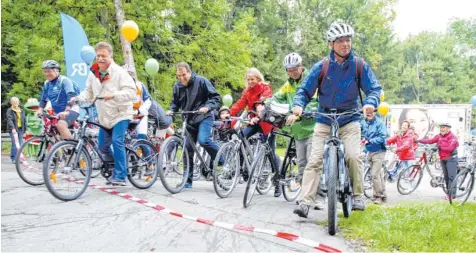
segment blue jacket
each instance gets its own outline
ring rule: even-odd
[[[71,97],[75,95],[73,84],[71,80],[67,77],[63,76],[59,76],[58,78],[52,81],[48,81],[44,84],[41,95],[40,102],[40,107],[43,108],[45,107],[48,101],[50,101],[55,114],[61,113],[61,112],[65,111],[67,104]],[[60,79],[64,79],[61,84]]]
[[[359,108],[359,92],[357,83],[356,64],[352,50],[347,60],[341,66],[335,59],[333,51],[330,54],[330,62],[328,72],[320,90],[318,92],[319,105],[318,112],[329,112],[324,110],[334,108],[340,110],[347,110]],[[299,87],[294,100],[294,105],[305,108],[312,98],[316,91],[319,85],[318,79],[324,62],[321,60],[313,66],[305,79]],[[361,88],[366,95],[362,105],[373,105],[376,109],[380,102],[380,94],[382,89],[375,76],[370,66],[364,62],[361,79]],[[362,118],[358,115],[353,116],[339,117],[339,125],[342,126],[350,122],[358,121]],[[330,125],[332,121],[322,116],[318,116],[315,120],[319,123]]]
[[[364,139],[368,141],[365,147],[368,152],[382,152],[386,150],[385,146],[385,142],[387,137],[387,132],[386,127],[380,119],[376,116],[370,121],[364,120],[362,124],[362,130],[364,134]]]

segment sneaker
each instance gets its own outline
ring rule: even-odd
[[[299,217],[306,218],[308,217],[309,207],[308,205],[302,203],[295,209],[294,209],[293,213],[297,214]]]
[[[106,185],[119,186],[127,186],[127,184],[125,180],[115,179],[110,179],[106,184]]]
[[[184,188],[188,188],[188,189],[192,188],[192,184],[190,183],[186,183],[184,186]]]
[[[279,184],[278,184],[275,186],[274,197],[280,197],[282,193],[282,192],[281,188]]]
[[[314,207],[315,210],[323,210],[325,207],[325,200],[317,199]]]
[[[362,196],[354,196],[353,201],[352,210],[364,211],[365,209],[365,204],[363,199]]]
[[[381,199],[383,203],[387,203],[387,197],[382,197]]]
[[[374,199],[373,202],[373,203],[377,205],[381,205],[383,202],[381,198],[378,197]]]

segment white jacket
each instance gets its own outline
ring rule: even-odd
[[[107,70],[109,74],[109,79],[101,83],[99,79],[90,70],[86,83],[86,87],[77,98],[81,102],[89,102],[98,96],[103,96],[107,94],[111,94],[114,96],[112,100],[107,101],[103,100],[97,100],[95,105],[96,105],[98,115],[99,123],[106,128],[111,129],[119,122],[123,120],[131,120],[133,113],[133,101],[136,95],[136,89],[135,84],[132,78],[125,70],[115,63],[113,61]]]

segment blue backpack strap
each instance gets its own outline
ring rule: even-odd
[[[363,58],[359,57],[355,57],[356,67],[356,81],[357,83],[360,100],[360,101],[363,108],[363,101],[361,91],[361,80],[364,63],[364,62]]]

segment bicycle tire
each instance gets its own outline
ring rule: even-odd
[[[474,188],[475,180],[475,175],[473,174],[471,169],[467,168],[459,172],[455,178],[452,184],[452,188],[456,187],[457,189],[462,187],[465,182],[466,182],[470,185],[465,185],[465,190],[463,194],[454,196],[456,198],[464,197],[461,200],[461,203],[457,206],[464,205],[470,196]],[[459,180],[458,179],[459,177],[463,177],[463,180],[459,186],[458,185]],[[453,197],[451,193],[450,194],[450,198],[449,198],[451,205],[454,200],[451,198]],[[468,175],[470,177],[468,181],[465,180]]]
[[[39,180],[34,181],[26,175],[23,170],[25,165],[23,160],[21,162],[21,155],[17,155],[15,160],[15,164],[16,170],[20,178],[26,183],[33,186],[36,186],[44,184],[42,166],[43,165],[42,160],[46,157],[48,146],[52,144],[51,142],[47,141],[46,137],[36,136],[38,137],[33,137],[24,142],[21,146],[17,154],[24,154],[25,158],[29,154],[25,154],[24,150],[28,147],[29,144],[35,141],[40,141],[40,150],[37,152],[36,159],[39,163],[38,168],[38,172]]]
[[[325,160],[324,164],[328,166],[327,170],[328,172],[328,181],[327,185],[328,189],[327,196],[328,194],[328,233],[335,236],[337,228],[337,191],[338,177],[337,173],[338,169],[337,160],[337,147],[334,145],[330,145],[328,152],[327,163]]]
[[[293,159],[295,158],[288,157],[288,160],[285,166],[285,174],[284,178],[285,184],[281,185],[282,189],[283,196],[287,202],[294,202],[298,197],[302,189],[302,187],[297,181],[298,176],[299,172],[299,168],[296,173],[294,167],[298,168],[296,164],[295,166]],[[294,192],[294,196],[290,194]]]
[[[345,218],[351,217],[350,216],[352,212],[352,209],[353,199],[352,195],[348,194],[345,194],[342,200],[341,199],[343,210],[343,214]]]
[[[371,168],[367,168],[364,174],[364,185],[363,183],[364,189],[364,194],[367,198],[371,199],[373,196],[373,186],[372,179],[373,179],[372,175]]]
[[[265,154],[266,148],[263,144],[259,149],[258,153],[253,162],[246,188],[243,200],[243,205],[245,208],[249,206],[254,195],[262,167],[264,164]]]
[[[86,174],[85,178],[82,183],[72,182],[75,180],[65,180],[73,183],[74,184],[81,184],[82,188],[77,193],[70,196],[64,195],[59,193],[55,188],[49,178],[56,184],[56,176],[52,179],[49,170],[50,163],[53,161],[56,151],[65,146],[71,146],[72,149],[76,148],[78,141],[76,140],[65,140],[59,142],[54,145],[48,153],[45,159],[43,167],[43,175],[46,187],[51,194],[56,198],[63,201],[71,201],[76,199],[80,197],[86,190],[89,185],[89,182],[91,178],[92,169],[91,165],[91,161],[88,151],[83,147],[80,151],[83,158],[79,160],[85,162],[84,166],[86,169]]]
[[[272,171],[271,162],[268,156],[267,156],[264,163],[263,164],[263,168],[257,184],[257,192],[261,195],[265,195],[272,189],[273,185],[271,181],[272,177]],[[263,175],[265,171],[267,174],[266,179]]]
[[[222,145],[219,149],[213,164],[213,182],[215,193],[221,198],[225,198],[229,197],[237,185],[240,174],[239,157],[237,157],[238,153],[236,153],[234,148],[236,144],[232,142],[229,142]],[[227,189],[223,182],[220,181],[221,172],[229,160],[232,164],[228,168],[234,168],[234,175],[231,170],[228,172],[232,173],[231,183]],[[219,161],[222,156],[224,156],[225,163],[222,166],[220,171],[219,167]],[[228,159],[227,155],[231,155],[230,159]],[[235,163],[238,162],[238,164]]]
[[[131,168],[130,164],[135,157],[136,161],[141,160],[141,157],[137,157],[136,158],[137,154],[130,150],[128,150],[126,155],[127,159],[128,173],[128,178],[132,185],[139,189],[147,189],[151,187],[156,181],[158,177],[159,172],[158,167],[158,158],[157,151],[154,145],[150,141],[141,139],[135,141],[131,146],[131,150],[136,150],[136,146],[142,149],[147,148],[150,152],[148,157],[153,164],[147,164],[145,170],[141,169],[133,171],[133,168]],[[142,175],[142,171],[147,172],[147,169],[151,168],[153,165],[153,170],[151,174],[152,175]],[[141,184],[139,180],[133,176],[138,175],[140,179],[144,176],[146,184]],[[142,150],[141,155],[145,152]],[[138,170],[140,174],[136,174]]]
[[[408,195],[415,191],[418,187],[423,177],[423,169],[425,169],[420,166],[422,165],[413,165],[406,168],[400,172],[397,183],[397,188],[398,192],[402,195]],[[407,175],[414,178],[412,180],[413,182],[417,176],[418,178],[416,184],[412,188],[407,191],[406,190],[402,185],[402,181],[406,179]]]
[[[188,178],[189,170],[187,166],[188,160],[188,154],[187,150],[184,146],[183,139],[176,136],[171,136],[165,140],[161,147],[159,154],[158,168],[159,174],[162,184],[166,190],[173,194],[178,193],[182,191]],[[163,169],[168,170],[167,165],[170,165],[170,161],[166,160],[166,163],[163,161],[168,158],[169,154],[169,145],[174,149],[172,154],[174,157],[174,162],[177,157],[177,150],[179,145],[181,147],[183,156],[182,156],[184,161],[181,162],[183,163],[182,182],[174,186],[167,181],[166,177],[168,173]],[[174,144],[177,145],[177,148],[173,146]],[[172,166],[174,166],[176,162],[173,163]]]

